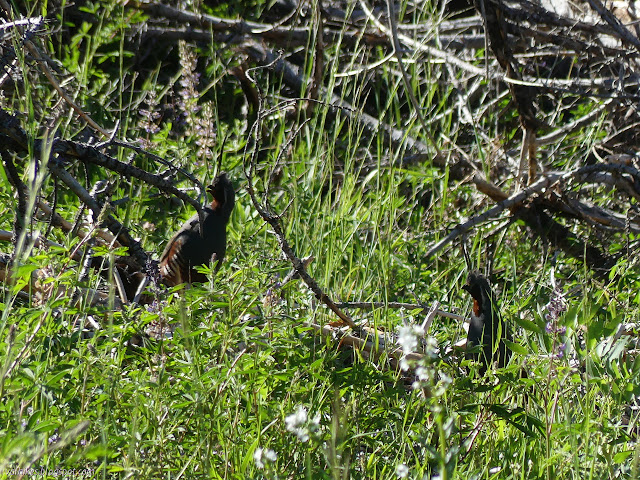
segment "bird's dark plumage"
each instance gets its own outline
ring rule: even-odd
[[[476,271],[469,273],[467,284],[462,287],[473,297],[473,306],[467,340],[467,358],[479,361],[482,365],[479,373],[484,374],[489,366],[497,361],[499,367],[504,367],[508,362],[511,352],[506,346],[504,339],[511,339],[510,335],[505,324],[500,317],[496,301],[487,278]],[[477,346],[481,346],[480,352],[469,351]]]
[[[217,262],[216,269],[218,268],[226,252],[226,227],[235,203],[235,193],[232,185],[226,174],[222,173],[216,177],[211,185],[207,187],[207,191],[212,197],[211,205],[203,209],[204,218],[201,236],[199,216],[196,214],[190,218],[170,240],[165,248],[160,260],[160,273],[165,284],[172,286],[182,283],[205,282],[207,279],[205,275],[196,271],[195,267],[209,264],[214,258]]]

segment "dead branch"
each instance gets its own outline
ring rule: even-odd
[[[353,308],[362,309],[375,309],[379,308],[402,309],[413,310],[417,309],[428,310],[432,307],[426,304],[416,304],[400,302],[343,302],[336,305],[343,309]],[[469,320],[465,317],[439,309],[435,309],[434,313],[440,316],[460,321],[467,321]]]
[[[524,203],[527,199],[558,182],[563,177],[558,174],[551,174],[542,177],[532,185],[501,201],[496,205],[483,213],[473,217],[467,221],[457,226],[443,239],[432,247],[426,254],[427,257],[431,257],[449,243],[459,236],[467,232],[477,225],[498,216],[506,209],[511,209]]]
[[[74,298],[72,304],[77,305],[81,303],[88,306],[111,306],[117,309],[123,308],[120,302],[117,298],[113,298],[107,293],[89,288],[78,288],[74,296],[74,287],[69,287],[62,285],[55,288],[50,274],[41,269],[37,269],[30,273],[30,280],[22,287],[21,292],[32,295],[37,304],[43,304],[50,299]],[[10,272],[9,258],[0,255],[0,283],[7,285],[14,283],[15,279]]]
[[[310,276],[306,269],[305,264],[295,253],[286,238],[280,224],[280,218],[270,212],[261,204],[257,198],[253,182],[253,177],[250,172],[253,167],[246,166],[245,171],[245,176],[248,182],[247,191],[256,210],[263,219],[266,222],[271,226],[281,248],[286,257],[292,264],[296,272],[315,295],[317,299],[323,303],[332,311],[337,315],[339,319],[357,332],[359,328],[355,323],[350,316],[346,315],[320,287],[314,278]],[[258,123],[261,120],[260,111],[258,117]]]
[[[99,151],[96,147],[78,142],[57,138],[52,141],[51,153],[66,158],[75,158],[85,162],[101,166],[127,177],[137,178],[167,193],[175,196],[194,207],[202,219],[202,207],[200,203],[175,187],[172,182],[159,175],[153,174],[132,165],[126,164]],[[18,121],[15,117],[0,109],[0,146],[4,143],[6,147],[18,153],[24,154],[28,153],[29,143],[27,135],[22,129]],[[43,143],[37,139],[34,143],[34,150],[36,155],[40,155]],[[133,146],[119,142],[112,142],[131,148]],[[201,184],[197,182],[201,189]],[[6,142],[10,139],[11,143]]]
[[[211,32],[226,32],[241,37],[252,37],[269,42],[283,43],[288,46],[297,45],[307,45],[312,34],[311,30],[307,27],[296,27],[288,25],[273,25],[249,21],[242,19],[227,19],[205,14],[197,14],[158,3],[136,1],[129,4],[144,11],[151,16],[156,18],[161,17],[183,24],[188,24],[191,28],[196,27],[205,28],[199,32],[200,36],[207,36],[207,40],[211,39]],[[358,29],[349,29],[341,31],[327,29],[322,33],[330,42],[342,41],[349,45],[354,45],[362,39],[362,32]],[[365,32],[366,41],[372,45],[388,43],[386,39],[371,32]]]
[[[105,206],[99,204],[76,180],[67,170],[51,161],[48,166],[50,171],[58,178],[69,187],[70,190],[86,205],[92,210],[96,218],[103,218],[103,225],[112,232],[117,239],[122,245],[127,247],[136,261],[140,271],[144,270],[148,259],[147,255],[140,243],[133,238],[125,227],[111,215],[106,213]]]
[[[340,112],[361,125],[370,135],[375,135],[381,132],[385,132],[385,139],[392,147],[399,149],[403,146],[412,151],[430,155],[436,168],[444,168],[446,164],[446,159],[434,155],[427,144],[410,136],[407,132],[393,127],[380,121],[372,116],[358,110],[334,93],[331,98],[331,105],[338,107]],[[258,44],[254,43],[246,43],[243,47],[244,51],[258,64],[264,66],[271,65],[275,72],[283,77],[284,82],[298,94],[303,90],[305,82],[295,66]],[[324,88],[320,96],[326,96],[327,92]],[[329,113],[335,115],[334,111]]]
[[[35,60],[49,82],[69,106],[93,129],[106,137],[110,137],[109,133],[89,117],[73,100],[64,90],[56,79],[53,72],[45,60],[37,46],[29,37],[24,34],[24,27],[18,22],[14,22],[14,26],[16,30],[22,37],[24,41],[24,45]],[[8,18],[14,19],[15,17],[13,10],[10,5],[6,0],[0,0],[0,5],[4,10]]]
[[[587,0],[591,7],[595,9],[602,18],[611,26],[618,36],[623,42],[634,46],[636,50],[640,49],[640,42],[608,9],[598,0]]]
[[[477,225],[497,216],[508,207],[513,215],[522,219],[532,231],[573,257],[585,261],[590,267],[603,276],[615,263],[613,258],[602,253],[596,247],[591,246],[580,240],[566,227],[554,220],[544,209],[557,213],[567,214],[593,225],[621,231],[640,231],[640,226],[617,214],[597,206],[589,205],[583,202],[554,196],[536,198],[530,205],[523,205],[526,200],[536,194],[540,194],[544,190],[551,191],[551,187],[561,188],[570,180],[581,182],[593,179],[593,175],[604,172],[615,172],[632,176],[640,194],[640,171],[628,165],[620,164],[599,164],[586,166],[563,174],[551,174],[543,177],[537,182],[521,192],[506,198],[506,194],[479,174],[474,175],[474,182],[479,190],[497,202],[497,205],[459,225],[448,235],[429,250],[426,256],[431,256],[459,236],[465,233]]]
[[[71,233],[75,226],[69,222],[56,212],[42,199],[38,199],[36,203],[36,216],[39,220],[51,222],[52,226],[60,228],[64,233]],[[101,229],[100,229],[95,232],[96,237],[103,240],[104,244],[116,247],[121,246],[114,236],[107,232]],[[88,234],[84,229],[78,229],[76,233],[82,239]]]

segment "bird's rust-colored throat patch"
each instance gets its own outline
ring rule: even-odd
[[[473,299],[473,311],[474,315],[479,316],[480,314],[481,306],[480,308],[480,303],[475,299]]]

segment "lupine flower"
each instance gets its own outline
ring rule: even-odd
[[[562,314],[566,312],[568,308],[568,304],[562,292],[559,287],[555,286],[555,282],[553,282],[554,287],[549,301],[544,308],[547,312],[545,315],[547,322],[545,326],[545,332],[550,335],[561,337],[566,334],[566,327],[558,325],[558,320]],[[566,348],[566,343],[560,343],[562,344],[556,345],[555,358],[560,359],[564,357],[564,352]]]
[[[199,81],[199,74],[195,71],[197,66],[197,59],[195,54],[192,49],[188,47],[186,42],[179,40],[179,49],[181,72],[181,77],[179,83],[182,88],[179,91],[180,101],[178,105],[184,113],[186,120],[188,126],[195,129],[195,114],[201,109],[197,104],[199,95],[197,89]],[[192,134],[196,132],[191,131]]]
[[[566,312],[568,308],[568,304],[560,288],[556,287],[552,290],[551,298],[544,308],[548,312],[545,316],[546,320],[550,323],[555,323],[559,318],[562,314]]]
[[[145,132],[152,134],[157,133],[160,129],[157,122],[161,116],[159,112],[155,110],[158,104],[155,90],[151,89],[147,92],[147,96],[145,102],[147,105],[147,109],[140,109],[138,113],[142,116],[139,125]]]

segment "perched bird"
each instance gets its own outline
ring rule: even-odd
[[[505,345],[504,339],[511,339],[510,335],[505,324],[500,317],[496,301],[487,278],[477,271],[473,271],[468,274],[467,284],[462,288],[470,293],[473,299],[473,306],[467,340],[467,351],[466,358],[478,361],[482,364],[480,374],[484,374],[489,366],[497,360],[499,367],[504,367],[510,358],[511,352]],[[481,345],[480,352],[470,350]]]
[[[212,197],[211,205],[203,209],[204,218],[202,228],[197,213],[184,224],[168,243],[163,252],[160,261],[160,274],[165,284],[172,286],[183,283],[204,282],[208,279],[205,275],[196,271],[195,267],[207,265],[212,261],[216,260],[216,271],[219,267],[226,251],[226,227],[235,203],[235,194],[232,184],[224,172],[216,177],[211,185],[207,187],[207,191]]]

